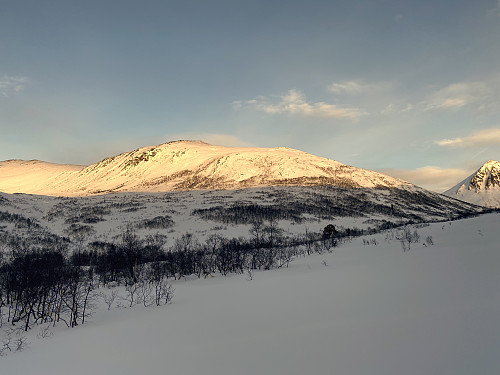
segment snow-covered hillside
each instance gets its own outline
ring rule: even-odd
[[[74,173],[84,168],[83,166],[55,164],[36,160],[25,161],[21,160],[9,160],[0,162],[0,191],[10,193],[43,191],[44,188],[53,181],[63,180]]]
[[[475,204],[490,207],[500,208],[500,162],[494,160],[490,160],[480,167],[478,170],[461,182],[445,192],[443,194],[451,197]]]
[[[35,224],[39,230],[66,237],[86,233],[86,241],[112,241],[131,224],[141,237],[159,232],[173,239],[187,232],[191,233],[203,240],[215,233],[228,237],[249,236],[248,231],[253,222],[275,220],[288,235],[303,235],[306,231],[320,232],[328,224],[351,229],[373,229],[412,222],[440,221],[468,216],[485,212],[483,208],[420,189],[370,188],[353,189],[330,186],[279,186],[229,190],[205,191],[178,191],[163,193],[124,193],[82,197],[57,197],[0,193],[0,233],[4,231],[24,237],[33,235]]]
[[[138,305],[128,309],[102,307],[88,323],[72,329],[59,326],[53,337],[37,338],[39,326],[28,333],[31,343],[25,351],[0,358],[1,374],[162,374],[166,373],[219,375],[250,374],[298,375],[309,374],[414,375],[430,374],[451,375],[495,375],[500,373],[500,282],[498,240],[499,214],[490,214],[474,218],[416,228],[422,238],[432,236],[434,245],[413,244],[411,251],[403,252],[400,243],[387,232],[366,238],[373,245],[365,246],[365,238],[356,238],[329,253],[295,259],[288,268],[255,273],[251,282],[246,275],[174,281],[175,295],[172,305],[146,308]]]
[[[100,162],[84,168],[77,166],[72,167],[64,166],[48,168],[46,163],[41,168],[39,163],[19,162],[2,162],[0,173],[0,191],[11,193],[23,193],[60,196],[82,196],[116,192],[162,192],[176,190],[209,189],[232,189],[256,186],[283,185],[312,185],[325,184],[344,187],[398,187],[409,188],[413,185],[401,180],[378,173],[353,167],[331,160],[315,156],[298,150],[280,147],[276,148],[259,148],[214,146],[198,141],[178,141],[155,146],[145,147],[105,159]]]

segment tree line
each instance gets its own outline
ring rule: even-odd
[[[174,241],[172,246],[167,247],[167,237],[160,234],[150,235],[142,240],[134,231],[136,226],[129,226],[115,242],[92,242],[85,246],[71,248],[72,244],[62,238],[53,238],[49,241],[31,242],[4,234],[1,240],[3,249],[0,256],[0,325],[8,324],[28,330],[35,325],[46,323],[56,325],[60,323],[73,327],[84,323],[92,313],[99,297],[109,301],[112,295],[104,291],[109,286],[124,285],[126,295],[122,298],[128,306],[140,303],[146,306],[168,303],[174,294],[170,280],[177,280],[188,276],[205,277],[216,274],[225,275],[286,267],[294,257],[311,253],[329,251],[346,235],[362,234],[354,231],[338,232],[331,224],[321,233],[308,233],[291,237],[284,236],[276,221],[256,222],[250,228],[250,238],[226,238],[218,234],[213,234],[202,243],[193,234],[185,233]]]

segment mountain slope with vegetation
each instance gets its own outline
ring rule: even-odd
[[[298,150],[280,147],[272,148],[228,147],[214,146],[198,141],[177,141],[155,146],[145,147],[108,158],[87,167],[75,166],[60,166],[57,174],[53,169],[45,168],[45,176],[39,165],[49,165],[42,162],[33,163],[18,161],[0,163],[3,172],[0,176],[0,191],[11,193],[22,193],[59,196],[84,196],[115,192],[161,192],[177,190],[192,190],[199,189],[210,190],[283,185],[304,186],[327,185],[354,188],[396,187],[407,188],[413,187],[408,182],[378,173],[346,165],[333,160],[319,157]],[[39,172],[35,175],[32,171],[33,167]]]

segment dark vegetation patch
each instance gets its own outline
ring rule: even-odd
[[[168,229],[174,226],[176,224],[175,223],[170,216],[166,215],[164,216],[157,216],[151,219],[144,219],[140,221],[136,224],[136,227],[140,229]]]
[[[84,225],[76,223],[74,223],[70,225],[63,231],[69,236],[71,236],[76,237],[74,236],[86,237],[91,235],[95,233],[95,229],[90,225]]]
[[[337,217],[366,217],[376,215],[381,215],[392,218],[394,222],[422,222],[428,220],[446,220],[460,218],[483,211],[479,207],[451,201],[442,198],[437,194],[427,194],[399,189],[347,189],[336,187],[326,187],[321,189],[317,187],[315,189],[306,191],[301,196],[290,191],[275,189],[268,192],[260,191],[256,193],[264,202],[260,204],[241,201],[236,202],[231,205],[219,205],[212,207],[192,210],[192,214],[204,219],[229,224],[250,224],[256,221],[269,220],[289,220],[295,223],[301,223],[308,220],[304,215],[309,215],[315,218],[325,220],[333,220]]]
[[[10,201],[6,198],[0,195],[0,205],[4,206],[8,206],[10,205]]]
[[[105,221],[104,216],[110,214],[111,210],[104,205],[94,204],[86,204],[74,198],[70,198],[54,205],[45,216],[45,219],[50,222],[60,218],[65,218],[65,224],[83,223],[88,224],[92,224]]]
[[[15,214],[3,211],[0,211],[0,222],[3,222],[14,223],[16,228],[38,228],[41,226],[40,225],[36,219],[31,218],[27,218],[21,215],[17,214]]]

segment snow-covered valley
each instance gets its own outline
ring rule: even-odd
[[[78,237],[86,242],[97,241],[113,242],[130,224],[141,237],[157,233],[168,236],[170,243],[176,238],[188,232],[203,240],[216,233],[229,238],[242,236],[248,238],[251,224],[257,221],[275,221],[285,233],[291,236],[312,232],[320,232],[328,224],[347,229],[375,230],[384,226],[397,226],[407,223],[429,222],[455,219],[488,211],[487,209],[423,190],[391,188],[346,188],[331,186],[302,186],[264,187],[232,190],[170,192],[164,193],[129,193],[111,194],[88,197],[55,197],[20,194],[0,194],[0,229],[21,236],[32,236],[36,231],[72,238]],[[33,225],[28,225],[27,220],[31,220]]]
[[[171,373],[182,374],[443,374],[498,373],[495,354],[499,349],[500,298],[496,232],[500,218],[493,210],[434,193],[397,179],[294,150],[282,148],[260,149],[211,146],[202,142],[179,142],[143,148],[113,157],[88,167],[56,165],[35,161],[9,161],[0,163],[0,345],[0,373],[103,374]]]
[[[0,0],[0,375],[500,375],[500,0],[474,1],[323,1],[92,0],[80,1]]]
[[[316,254],[296,259],[286,268],[269,271],[256,271],[251,281],[246,274],[173,281],[175,296],[172,303],[166,306],[145,308],[138,305],[127,309],[101,307],[90,321],[73,329],[58,327],[53,337],[36,339],[37,327],[28,333],[31,343],[26,350],[0,359],[0,369],[3,374],[79,374],[100,373],[105,374],[169,373],[184,374],[384,374],[497,374],[500,369],[500,288],[498,238],[499,214],[488,214],[477,217],[416,228],[422,239],[432,235],[434,245],[424,246],[421,240],[404,253],[400,242],[393,237],[395,229],[367,237],[359,237],[343,244],[331,253]]]

